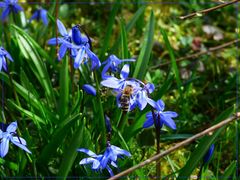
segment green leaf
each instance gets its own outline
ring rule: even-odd
[[[195,150],[192,153],[189,159],[186,164],[181,170],[179,174],[177,179],[188,179],[193,171],[199,164],[208,150],[211,145],[224,129],[225,127],[225,126],[219,129],[210,136],[206,136],[202,138],[199,144]],[[215,122],[218,122],[223,120],[230,116],[230,115],[234,113],[234,108],[230,107],[232,108],[227,109],[216,118]]]
[[[127,41],[127,37],[125,25],[123,20],[122,19],[120,23],[121,31],[121,50],[122,54],[121,58],[124,59],[125,59],[129,58],[128,45]]]
[[[54,105],[56,101],[55,102],[55,98],[49,75],[42,59],[39,52],[43,51],[41,47],[25,32],[23,30],[16,26],[12,25],[11,27],[15,30],[16,40],[17,38],[18,45],[25,58],[26,58],[29,65],[33,73],[36,77],[43,88],[45,93],[48,100],[48,103]]]
[[[163,37],[164,41],[170,56],[172,66],[172,70],[176,78],[177,84],[180,91],[181,93],[181,89],[180,89],[182,84],[181,82],[180,75],[177,65],[173,50],[168,39],[168,38],[167,34],[163,28],[160,28],[161,33]]]
[[[119,0],[117,0],[112,4],[114,4],[111,12],[109,16],[108,24],[105,32],[105,36],[102,45],[103,43],[103,46],[100,53],[100,59],[104,59],[105,54],[108,48],[109,48],[109,44],[112,33],[113,28],[116,14],[117,14],[118,10],[120,6]]]
[[[65,151],[63,155],[64,157],[60,166],[60,167],[59,171],[58,176],[63,177],[63,179],[66,179],[67,176],[72,167],[77,155],[77,148],[81,147],[81,145],[84,141],[84,123],[82,122],[78,123],[80,124],[76,131],[73,134],[73,136],[69,146],[65,149]]]
[[[140,8],[139,8],[137,12],[136,12],[132,18],[128,23],[126,26],[126,32],[128,33],[134,26],[139,18],[143,13],[145,9],[145,6],[144,6]],[[115,52],[115,51],[119,46],[121,41],[121,37],[119,36],[111,49],[111,52]]]
[[[230,179],[235,175],[236,165],[237,165],[236,161],[235,161],[231,162],[231,163],[225,170],[222,176],[217,178],[222,179],[224,178],[225,179]]]
[[[68,112],[69,98],[69,80],[68,63],[68,57],[64,58],[62,63],[60,75],[60,106],[59,110],[60,110],[59,114],[60,114],[61,119],[64,119],[64,117],[67,113]]]
[[[155,20],[153,11],[151,11],[151,13],[144,37],[143,43],[142,46],[139,57],[138,58],[136,64],[135,70],[133,76],[134,77],[141,80],[145,77],[146,71],[148,67],[148,63],[150,58],[151,50],[152,52],[153,42],[154,32]]]
[[[56,152],[58,147],[63,143],[65,138],[68,134],[71,128],[72,127],[74,126],[74,122],[80,118],[81,118],[81,116],[80,114],[76,114],[75,116],[69,117],[60,124],[58,128],[54,131],[54,133],[51,138],[50,140],[43,149],[39,157],[39,162],[44,165],[46,165],[48,161],[49,161],[51,157],[55,155],[55,151]]]
[[[24,109],[16,104],[11,100],[8,100],[8,105],[15,108],[19,111],[24,114],[32,120],[33,120],[34,124],[40,129],[41,129],[40,123],[45,124],[47,123],[41,118],[37,115],[32,112],[29,111]]]

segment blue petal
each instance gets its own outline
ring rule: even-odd
[[[165,113],[160,113],[160,121],[161,121],[167,126],[174,130],[176,129],[176,125],[172,118],[166,115],[163,114]]]
[[[147,83],[145,87],[147,88],[148,92],[148,93],[152,93],[153,92],[155,88],[154,84],[150,83]]]
[[[82,88],[83,88],[83,89],[86,93],[91,95],[96,96],[96,89],[92,86],[88,84],[84,84]]]
[[[65,55],[67,50],[67,46],[64,44],[63,43],[60,47],[59,52],[59,60],[61,60],[64,56]]]
[[[156,109],[156,105],[157,106],[155,101],[147,97],[146,99],[149,104],[154,108]]]
[[[47,12],[45,9],[41,9],[41,12],[40,10],[41,13],[40,12],[41,17],[42,20],[45,25],[49,24],[48,23]]]
[[[6,7],[6,3],[2,2],[0,2],[0,8],[5,8]]]
[[[18,11],[22,11],[23,9],[20,5],[16,3],[14,6],[14,10],[16,14]]]
[[[104,86],[111,88],[113,88],[118,89],[120,85],[119,82],[119,80],[118,79],[114,77],[111,77],[105,80],[101,81],[101,85]]]
[[[106,168],[108,171],[111,177],[114,176],[112,169],[108,166],[106,166]]]
[[[6,51],[5,50],[6,55],[5,55],[9,60],[13,62],[13,60],[10,54]]]
[[[50,41],[49,39],[47,43],[50,45],[56,45],[58,43],[59,44],[63,42],[63,39],[61,38],[55,39],[57,38],[51,38]],[[58,41],[58,42],[57,43],[57,41]]]
[[[11,142],[22,149],[31,154],[31,152],[26,146],[26,141],[22,138],[17,137],[13,137],[11,140]]]
[[[66,29],[62,22],[58,19],[57,22],[58,29],[61,35],[64,36],[68,36],[67,30]]]
[[[163,114],[173,118],[178,116],[179,115],[175,112],[171,111],[164,111]]]
[[[17,122],[15,122],[17,121],[13,122],[8,126],[6,131],[10,133],[13,132],[15,132],[17,128]]]
[[[119,154],[120,155],[124,155],[130,157],[131,155],[129,152],[116,146],[112,145],[111,146],[111,147],[115,153]]]
[[[86,48],[86,52],[89,57],[92,61],[92,65],[91,69],[94,70],[92,69],[99,68],[101,65],[101,63],[98,57],[90,50],[88,49],[90,48]]]
[[[102,159],[101,160],[101,164],[103,169],[106,168],[108,162],[110,157],[109,149],[107,148],[103,155]]]
[[[9,15],[10,11],[10,8],[8,7],[2,12],[1,19],[4,20],[5,20],[5,18]]]
[[[212,144],[206,154],[205,153],[203,160],[204,158],[204,164],[206,164],[211,158],[213,154],[214,150],[214,144]]]
[[[120,75],[121,79],[127,79],[129,74],[129,65],[127,64],[125,64],[122,69]]]
[[[2,66],[3,62],[2,64],[3,60],[3,57],[0,56],[0,71],[2,70]]]
[[[149,116],[146,120],[143,125],[143,128],[147,128],[153,125],[154,123],[152,115],[151,117]]]
[[[93,152],[90,150],[84,148],[81,148],[77,149],[77,151],[82,152],[92,157],[97,157],[97,155]]]
[[[39,17],[39,10],[38,10],[34,12],[29,21],[31,22],[32,20],[40,18]]]
[[[83,45],[81,49],[80,48],[74,62],[74,68],[77,69],[78,69],[83,60],[84,60],[85,56],[85,48]]]
[[[0,155],[2,158],[5,157],[8,152],[9,148],[9,140],[5,138],[3,138],[0,144]]]
[[[158,100],[156,103],[156,107],[155,108],[159,111],[163,111],[165,107],[165,105],[163,101],[162,100]]]
[[[81,38],[82,40],[81,35],[81,33],[79,29],[79,26],[77,25],[73,27],[72,30],[72,39],[75,44],[80,45],[82,44]]]
[[[138,93],[137,98],[137,102],[140,110],[142,110],[146,107],[147,103],[146,97],[147,99],[147,97],[145,92],[142,91]]]
[[[108,65],[105,65],[102,71],[101,76],[102,74],[102,79],[106,79],[112,76],[106,75],[106,74],[109,68],[110,68],[110,64],[106,64]],[[103,63],[102,62],[102,64],[103,64]]]

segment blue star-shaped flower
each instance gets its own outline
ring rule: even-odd
[[[106,64],[103,69],[102,72],[102,79],[106,79],[110,77],[112,77],[106,74],[109,69],[112,70],[110,71],[115,73],[120,71],[119,66],[121,63],[126,62],[133,62],[136,60],[134,59],[125,59],[121,60],[114,55],[110,55],[107,60],[102,63],[103,65]]]
[[[26,141],[22,138],[14,135],[18,134],[16,132],[17,126],[17,122],[12,122],[12,123],[8,125],[5,132],[0,129],[0,155],[2,158],[5,157],[8,152],[9,148],[9,141],[10,141],[17,146],[29,153],[31,153],[31,152],[26,146]]]
[[[0,47],[0,72],[2,70],[2,66],[4,70],[7,71],[7,65],[6,58],[13,62],[13,60],[10,54],[2,47]]]
[[[23,8],[18,4],[18,0],[4,0],[4,2],[0,2],[0,8],[3,8],[3,11],[1,16],[1,20],[4,21],[8,15],[12,12],[14,13],[18,13],[18,12],[23,10]]]
[[[57,20],[58,31],[59,31],[62,36],[63,37],[53,38],[49,40],[48,39],[48,44],[51,45],[61,44],[59,51],[59,54],[58,59],[61,60],[64,56],[66,53],[67,49],[71,49],[72,50],[71,37],[71,33],[68,33],[65,27],[61,21],[59,20]],[[75,52],[76,51],[71,51],[71,55],[74,56],[75,56]]]
[[[119,158],[123,158],[123,156],[127,156],[130,157],[131,155],[129,152],[118,147],[113,145],[110,145],[109,142],[106,150],[102,156],[102,154],[98,155],[87,149],[81,148],[76,151],[82,152],[90,156],[89,158],[85,158],[80,161],[81,166],[82,165],[87,164],[92,164],[92,170],[102,171],[102,170],[106,168],[111,176],[113,176],[114,175],[112,170],[109,165],[111,165],[116,168],[118,167],[117,164],[117,159]]]
[[[179,115],[175,112],[171,111],[167,111],[163,112],[165,105],[163,101],[162,100],[158,100],[157,102],[150,104],[156,109],[155,116],[157,123],[157,125],[160,126],[161,129],[163,125],[165,125],[175,130],[176,129],[176,125],[172,118],[176,117]],[[143,128],[147,128],[153,125],[154,124],[154,120],[153,117],[152,112],[150,112],[146,114],[146,120],[143,125]]]
[[[133,110],[137,105],[142,111],[146,106],[148,102],[151,106],[152,103],[153,105],[153,100],[151,100],[148,96],[149,92],[151,94],[154,89],[154,85],[149,83],[150,84],[145,85],[144,83],[139,80],[132,78],[128,78],[129,72],[129,65],[125,64],[122,69],[120,73],[120,79],[110,76],[101,82],[101,85],[111,88],[112,88],[118,93],[117,96],[117,103],[120,108],[121,106],[121,98],[124,93],[125,89],[125,88],[130,86],[132,89],[130,96],[129,103],[129,111]]]
[[[36,19],[38,21],[41,19],[43,21],[44,25],[48,26],[47,25],[48,23],[47,10],[43,9],[44,8],[40,8],[36,10],[33,14],[29,21],[31,22],[32,20]]]
[[[91,70],[99,68],[101,65],[101,63],[98,57],[93,53],[91,49],[91,45],[90,38],[81,35],[81,34],[79,25],[77,25],[72,28],[72,36],[73,42],[77,45],[74,45],[71,47],[77,51],[78,51],[74,61],[74,68],[77,69],[83,63],[87,63],[90,58],[91,60]]]

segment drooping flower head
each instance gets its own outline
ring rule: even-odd
[[[91,41],[89,37],[83,36],[82,36],[79,25],[77,25],[72,28],[72,36],[73,42],[77,45],[73,45],[72,47],[76,52],[77,50],[77,54],[74,61],[74,68],[77,69],[81,66],[80,65],[84,63],[84,64],[88,62],[89,58],[91,61],[91,69],[93,70],[99,68],[101,65],[101,63],[98,57],[92,51],[91,45]]]
[[[112,76],[110,76],[101,82],[101,85],[114,89],[115,92],[117,92],[117,98],[116,96],[118,106],[123,108],[123,104],[121,102],[123,98],[123,96],[127,96],[129,99],[129,111],[133,110],[137,105],[142,111],[146,106],[148,102],[150,104],[152,100],[148,97],[148,93],[150,93],[154,90],[154,86],[153,84],[149,84],[145,85],[144,83],[139,80],[133,78],[129,78],[129,65],[125,64],[122,69],[120,73],[120,78],[122,79],[118,79]]]
[[[10,54],[2,47],[0,47],[0,72],[2,70],[2,66],[4,70],[7,71],[8,70],[7,65],[6,58],[13,62],[13,60]]]
[[[159,125],[161,129],[163,125],[169,126],[168,127],[175,130],[176,129],[176,125],[172,118],[176,117],[179,115],[175,112],[171,111],[164,111],[165,105],[163,101],[161,100],[156,101],[158,102],[151,102],[151,105],[155,108],[154,117],[153,116],[152,112],[147,113],[146,116],[146,120],[143,125],[143,128],[147,128],[153,125],[154,123],[154,118],[156,118],[156,121],[158,127]]]
[[[71,36],[71,32],[68,33],[65,27],[61,21],[59,20],[57,20],[57,22],[58,30],[62,37],[55,38],[51,38],[53,39],[48,40],[48,44],[51,45],[57,45],[57,43],[61,45],[58,53],[58,60],[61,60],[64,56],[66,53],[67,49],[71,49],[72,50],[71,47],[71,41],[72,43]],[[75,56],[75,54],[73,50],[72,52],[71,50],[71,55],[74,56]]]
[[[33,14],[29,21],[31,22],[33,20],[37,20],[38,21],[42,20],[45,26],[46,24],[46,27],[48,23],[47,10],[42,8],[40,8],[36,10]]]
[[[205,155],[204,156],[203,160],[203,164],[207,164],[211,158],[213,154],[214,150],[214,144],[212,144]]]
[[[127,156],[129,157],[132,155],[127,151],[119,148],[119,147],[112,145],[108,144],[108,145],[103,155],[101,154],[97,155],[93,152],[87,149],[83,148],[78,149],[77,151],[82,152],[90,156],[90,157],[82,159],[80,162],[80,165],[91,164],[92,164],[92,170],[102,172],[103,169],[107,169],[111,177],[112,176],[114,175],[112,170],[110,167],[110,165],[116,168],[118,167],[117,164],[117,159],[119,158],[123,158],[123,156]]]
[[[27,145],[25,140],[17,135],[16,131],[17,127],[17,122],[13,122],[7,126],[6,130],[4,129],[0,129],[0,157],[5,157],[8,152],[9,148],[9,141],[11,142],[25,151],[29,153],[31,153],[31,151],[25,146]]]
[[[92,86],[88,84],[84,84],[82,87],[84,91],[88,94],[95,96],[96,96],[96,89]]]
[[[120,70],[119,65],[124,62],[133,62],[136,60],[134,59],[125,59],[121,60],[114,55],[110,55],[107,60],[102,63],[104,65],[105,65],[102,71],[102,79],[106,79],[112,76],[107,75],[107,72],[110,68],[110,72],[114,73],[119,72],[120,72]]]
[[[18,4],[18,0],[5,0],[2,2],[0,2],[0,8],[3,8],[3,11],[1,16],[1,20],[4,21],[9,14],[12,13],[18,13],[18,12],[23,10],[23,8]]]

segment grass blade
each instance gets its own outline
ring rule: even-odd
[[[151,13],[145,34],[144,33],[144,38],[143,43],[139,57],[137,60],[135,70],[133,76],[134,77],[141,80],[142,79],[143,79],[146,73],[147,67],[148,69],[148,64],[150,57],[151,51],[153,46],[154,28],[155,24],[155,20],[153,11],[151,11]]]

